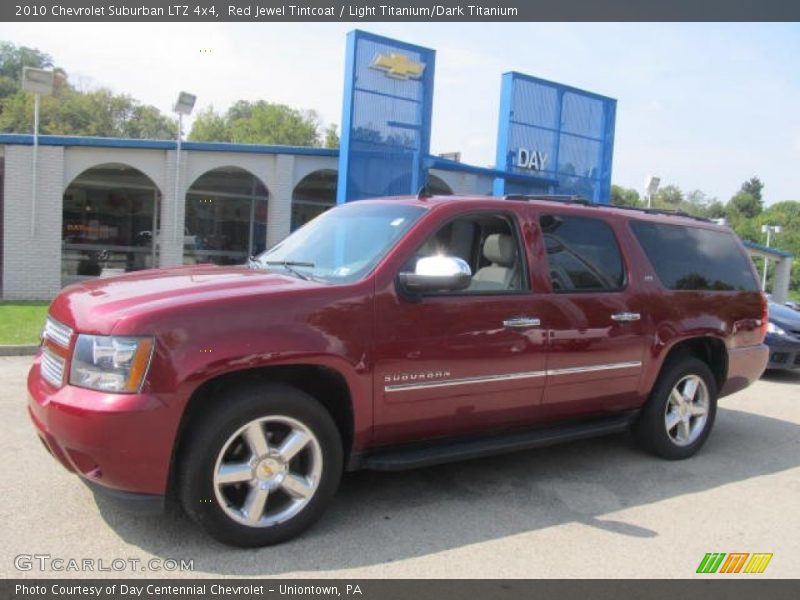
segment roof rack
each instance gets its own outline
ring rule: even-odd
[[[703,222],[712,223],[715,221],[707,218],[694,215],[680,210],[624,206],[620,206],[608,204],[594,203],[583,197],[578,195],[537,195],[512,194],[503,196],[503,199],[519,201],[549,201],[570,204],[576,204],[589,207],[599,208],[629,210],[641,212],[647,214],[655,214],[671,216],[676,216],[688,218]]]
[[[507,200],[526,201],[538,200],[558,202],[570,204],[579,204],[589,206],[594,204],[587,199],[577,195],[535,195],[515,194],[503,195],[503,199]]]
[[[698,216],[676,209],[653,208],[605,205],[596,204],[592,206],[605,206],[603,207],[643,212],[647,214],[652,214],[683,217],[703,222],[713,223],[713,220],[703,217]]]

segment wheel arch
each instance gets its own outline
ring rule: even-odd
[[[355,437],[355,420],[352,391],[345,376],[336,369],[324,365],[308,363],[304,364],[260,366],[217,375],[205,381],[195,389],[184,408],[174,441],[168,477],[167,495],[172,501],[181,458],[192,430],[205,413],[205,409],[220,401],[219,394],[227,389],[269,382],[285,383],[303,391],[318,400],[332,417],[340,433],[346,461],[353,449]]]
[[[678,356],[687,354],[695,357],[706,363],[714,376],[718,392],[722,389],[728,375],[728,352],[724,341],[719,337],[706,335],[677,340],[664,351],[658,374],[662,372],[667,364]]]

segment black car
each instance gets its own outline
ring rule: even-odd
[[[769,347],[770,353],[767,369],[800,369],[800,312],[774,302],[769,302],[769,323],[765,342]]]

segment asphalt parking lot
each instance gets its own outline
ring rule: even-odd
[[[87,577],[89,573],[16,569],[15,556],[37,554],[66,559],[138,560],[143,565],[150,559],[193,559],[194,572],[147,572],[148,577],[342,577],[500,578],[691,577],[706,552],[767,552],[775,554],[763,575],[737,577],[799,577],[800,569],[800,373],[770,375],[749,389],[722,401],[714,433],[699,455],[688,461],[666,462],[638,452],[627,435],[401,473],[362,472],[346,475],[334,504],[321,521],[301,538],[280,546],[256,550],[231,549],[213,542],[183,517],[134,516],[97,499],[48,455],[37,440],[25,410],[25,377],[31,358],[0,358],[0,420],[3,424],[1,493],[0,574],[4,577]],[[145,574],[127,570],[101,576],[136,577]]]

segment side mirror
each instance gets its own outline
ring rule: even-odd
[[[404,289],[413,294],[423,294],[428,292],[451,291],[465,290],[470,285],[472,274],[469,265],[461,258],[446,256],[421,257],[417,262],[414,273],[405,272],[398,275],[399,282]]]

